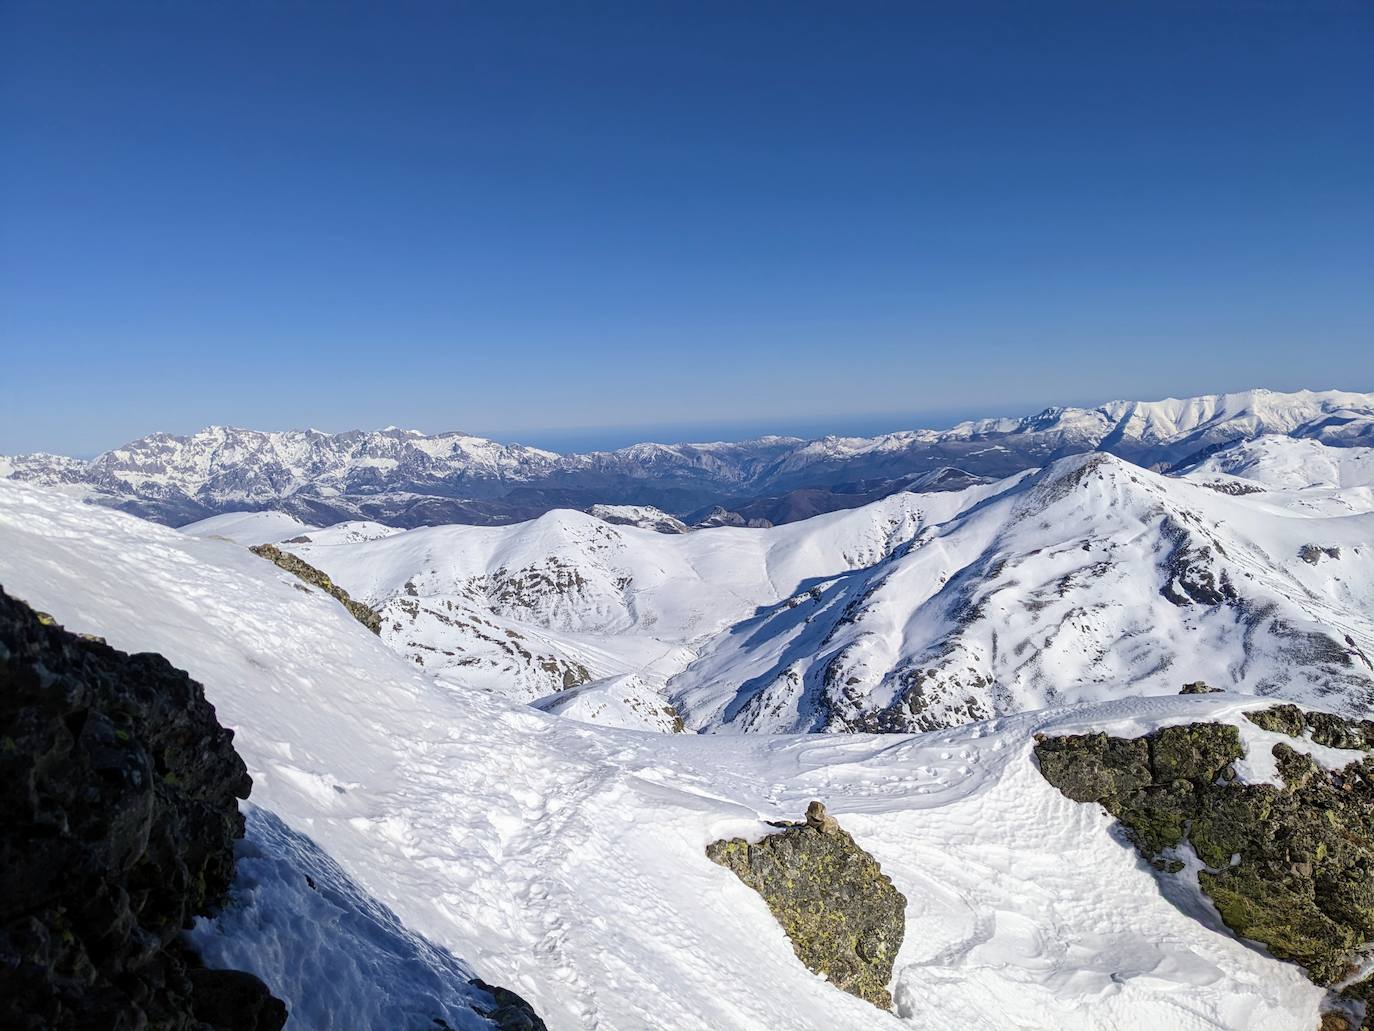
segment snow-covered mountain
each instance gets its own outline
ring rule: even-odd
[[[670,680],[668,695],[693,728],[750,730],[924,730],[1068,702],[1177,691],[1184,676],[1228,689],[1307,700],[1354,713],[1367,712],[1374,701],[1374,516],[1368,509],[1337,517],[1280,507],[1271,493],[1233,495],[1188,481],[1165,478],[1105,454],[1066,458],[920,534],[877,565],[838,577],[800,606],[777,605],[715,637],[686,671]]]
[[[606,677],[638,673],[659,687],[694,658],[693,643],[723,632],[754,612],[824,579],[878,562],[922,529],[977,501],[993,487],[924,495],[898,494],[874,504],[764,531],[724,528],[669,536],[646,528],[610,524],[588,514],[558,509],[529,522],[505,527],[442,526],[405,531],[359,543],[356,522],[303,534],[271,513],[252,514],[260,532],[252,533],[243,517],[218,517],[183,528],[192,535],[224,536],[225,520],[235,518],[233,538],[247,544],[276,540],[382,614],[382,639],[440,679],[530,700]]]
[[[715,731],[922,730],[1073,701],[1177,691],[1183,678],[1250,693],[1285,696],[1355,713],[1374,700],[1374,478],[1361,450],[1271,436],[1214,454],[1181,477],[1157,474],[1104,453],[1070,456],[1039,470],[955,491],[897,494],[870,505],[758,531],[725,527],[672,536],[564,510],[506,528],[447,526],[399,532],[356,522],[307,532],[273,514],[215,518],[185,530],[220,537],[232,517],[237,541],[277,540],[383,615],[382,639],[443,681],[531,700],[594,683],[577,712],[625,721],[638,712],[660,731],[680,717],[689,729]]]
[[[1178,463],[1213,447],[1266,434],[1282,434],[1339,446],[1374,445],[1374,395],[1336,391],[1280,393],[1260,390],[1154,402],[1116,401],[1093,408],[1052,408],[1025,418],[970,421],[946,430],[915,430],[867,438],[827,437],[813,441],[772,436],[738,443],[640,444],[614,451],[567,455],[455,433],[432,436],[400,429],[332,434],[313,431],[263,432],[214,426],[184,438],[159,433],[108,452],[87,463],[40,454],[0,460],[0,477],[86,487],[101,502],[175,525],[231,510],[277,508],[315,525],[365,518],[403,527],[444,523],[502,524],[532,518],[559,506],[585,509],[596,504],[653,506],[692,523],[718,505],[756,524],[786,522],[831,510],[858,506],[898,490],[956,486],[1043,465],[1065,455],[1100,449],[1147,466]]]
[[[554,1030],[885,1029],[1080,1031],[1107,1027],[1274,1031],[1316,1027],[1327,994],[1291,966],[1227,934],[1192,880],[1158,873],[1116,835],[1105,812],[1067,799],[1038,773],[1032,752],[1035,735],[1100,731],[1128,736],[1199,719],[1232,724],[1252,748],[1269,744],[1242,716],[1262,703],[1239,695],[1131,699],[1036,713],[917,736],[649,735],[565,720],[456,683],[440,686],[351,619],[337,603],[231,540],[185,535],[30,484],[0,483],[0,584],[67,625],[129,651],[158,650],[201,682],[254,778],[248,828],[228,906],[190,934],[207,963],[252,971],[286,1002],[298,1029],[489,1028],[470,1007],[469,974],[518,990]],[[905,897],[905,935],[892,970],[890,1012],[846,994],[805,968],[759,895],[705,856],[707,842],[770,833],[767,821],[793,819],[819,798]],[[943,514],[946,522],[1049,489],[1056,477],[1044,474]],[[852,536],[854,565],[884,563],[885,537],[830,516]],[[808,533],[798,532],[792,557],[755,553],[781,583],[803,573]],[[718,530],[675,537],[608,527],[662,542],[721,541],[723,564],[743,531]],[[1118,489],[1081,464],[1083,494]],[[373,550],[412,536],[333,546]],[[930,523],[911,515],[919,538]]]

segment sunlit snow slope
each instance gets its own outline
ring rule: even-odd
[[[1194,482],[1161,476],[1100,453],[1064,459],[922,534],[874,567],[841,576],[799,607],[776,606],[714,638],[689,669],[669,682],[669,696],[694,728],[750,730],[921,730],[1068,702],[1177,691],[1182,682],[1199,678],[1217,687],[1302,700],[1362,714],[1374,700],[1374,515],[1361,509],[1334,515],[1276,503],[1274,493],[1232,494]]]
[[[866,507],[761,531],[728,527],[673,536],[638,527],[613,525],[585,513],[557,510],[525,524],[494,528],[453,525],[407,531],[359,543],[355,522],[306,534],[306,542],[283,544],[383,614],[382,638],[417,664],[451,682],[530,700],[604,678],[637,675],[655,691],[696,656],[693,643],[708,639],[761,609],[846,571],[873,566],[921,530],[984,498],[992,488],[981,487],[962,492],[927,495],[900,494]],[[261,539],[281,539],[267,513],[258,513]],[[215,519],[185,528],[193,534],[215,529]]]
[[[1047,714],[1031,714],[920,736],[664,736],[607,729],[560,719],[460,685],[439,686],[350,618],[336,603],[229,541],[194,538],[30,486],[0,483],[0,583],[75,630],[102,634],[121,649],[161,651],[202,681],[255,777],[250,837],[230,910],[196,934],[253,969],[294,1007],[293,1027],[383,1029],[424,1025],[422,1013],[466,1027],[441,985],[448,958],[424,962],[424,949],[448,950],[481,976],[524,993],[555,1030],[740,1029],[1139,1029],[1282,1031],[1315,1026],[1321,993],[1297,971],[1215,930],[1205,908],[1176,882],[1171,895],[1093,807],[1070,803],[1037,774],[1030,753],[1033,732],[1102,727],[1121,734],[1200,717],[1234,720],[1254,699],[1218,696],[1118,701]],[[797,816],[810,798],[821,798],[908,898],[906,937],[894,971],[895,1014],[882,1013],[806,972],[759,897],[702,855],[706,842],[725,835],[765,833],[763,820]],[[295,873],[315,869],[330,893],[345,879],[360,893],[356,910],[321,934]],[[387,919],[426,939],[406,964],[376,952]]]

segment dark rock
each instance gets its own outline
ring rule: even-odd
[[[1323,558],[1339,560],[1341,556],[1340,548],[1333,546],[1320,546],[1312,544],[1306,544],[1299,549],[1299,556],[1301,560],[1315,566]]]
[[[253,553],[268,560],[307,583],[316,587],[338,600],[352,616],[375,634],[380,634],[381,616],[371,608],[351,598],[344,589],[334,584],[328,575],[298,557],[271,544],[262,544],[249,548]]]
[[[474,979],[468,983],[492,997],[492,1007],[479,1009],[479,1013],[491,1021],[498,1031],[547,1031],[546,1025],[528,1002],[516,993],[506,988],[490,985],[480,979]]]
[[[220,903],[233,875],[233,841],[244,833],[236,799],[248,797],[251,780],[199,684],[156,654],[129,655],[43,622],[31,609],[0,591],[0,1027],[20,1029],[149,1029],[153,1031],[200,1031],[222,1027],[276,1031],[286,1014],[257,978],[223,972],[196,973],[178,937],[196,915],[208,914]]]
[[[792,943],[798,958],[812,971],[825,975],[834,986],[885,1009],[892,1005],[887,986],[904,935],[906,901],[872,856],[860,848],[818,802],[810,803],[805,823],[792,825],[753,844],[739,838],[713,842],[706,848],[707,857],[730,870],[762,896]]]
[[[1242,937],[1264,944],[1274,956],[1301,964],[1315,983],[1332,986],[1351,974],[1359,950],[1374,937],[1374,757],[1328,772],[1309,757],[1281,743],[1273,751],[1284,786],[1240,784],[1229,765],[1243,754],[1236,726],[1199,723],[1163,729],[1140,739],[1116,739],[1100,734],[1042,739],[1035,748],[1042,774],[1071,799],[1098,802],[1119,819],[1140,851],[1158,866],[1172,862],[1166,851],[1187,841],[1205,865],[1198,882],[1228,927]],[[1258,726],[1293,734],[1316,725],[1326,737],[1364,735],[1363,721],[1346,721],[1290,706],[1247,714]],[[1142,769],[1141,748],[1149,755]]]
[[[286,1023],[287,1011],[284,1003],[271,995],[267,988],[259,978],[245,971],[208,969],[191,965],[187,973],[193,987],[192,1005],[195,1018],[217,1031],[277,1031]]]

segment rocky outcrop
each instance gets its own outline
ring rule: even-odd
[[[791,941],[798,958],[812,971],[824,975],[834,986],[885,1009],[892,1005],[887,986],[904,934],[906,901],[870,854],[861,849],[819,802],[811,802],[805,822],[793,824],[752,844],[741,838],[715,841],[706,848],[707,857],[730,870],[761,895]]]
[[[1374,756],[1332,772],[1283,742],[1272,748],[1282,785],[1240,783],[1231,764],[1244,754],[1238,729],[1230,724],[1194,723],[1127,740],[1099,733],[1039,739],[1035,751],[1042,774],[1068,797],[1081,802],[1097,802],[1118,819],[1139,850],[1161,870],[1175,873],[1184,867],[1176,850],[1187,843],[1204,865],[1197,880],[1227,926],[1239,936],[1264,944],[1275,957],[1301,964],[1314,982],[1331,987],[1354,974],[1357,952],[1374,939]],[[1342,747],[1370,747],[1374,725],[1280,705],[1264,713],[1247,714],[1258,726],[1295,736],[1304,732]]]
[[[1324,558],[1339,560],[1341,556],[1340,548],[1333,546],[1321,546],[1313,544],[1307,544],[1300,547],[1299,554],[1301,560],[1311,565],[1315,566]]]
[[[1295,737],[1307,736],[1317,744],[1342,749],[1374,750],[1374,721],[1341,717],[1335,714],[1306,710],[1291,704],[1279,704],[1266,709],[1245,714],[1248,720],[1263,729]]]
[[[194,916],[210,913],[220,903],[234,873],[234,842],[244,831],[237,800],[248,796],[252,781],[200,685],[156,654],[129,655],[56,626],[0,590],[0,1026],[18,1029],[157,1029],[161,1031],[276,1031],[286,1020],[285,1008],[258,979],[242,972],[204,969],[177,940]]]
[[[1205,694],[1222,693],[1222,689],[1208,685],[1205,681],[1195,681],[1183,685],[1179,692],[1180,695],[1196,695]]]
[[[249,548],[253,553],[268,560],[307,583],[318,588],[338,600],[352,616],[375,634],[380,634],[381,616],[371,608],[351,598],[345,590],[334,583],[328,575],[298,557],[271,544],[262,544]]]
[[[492,1000],[491,1007],[473,1007],[483,1016],[487,1018],[498,1031],[547,1031],[547,1026],[525,999],[509,989],[490,985],[478,978],[468,982],[471,986],[489,995]]]

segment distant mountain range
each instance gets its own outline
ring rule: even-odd
[[[765,437],[747,441],[665,445],[647,442],[612,451],[568,455],[456,433],[432,435],[393,428],[332,434],[310,430],[271,432],[213,426],[189,436],[153,434],[88,461],[37,453],[0,459],[0,477],[79,489],[91,500],[175,526],[229,511],[279,509],[315,526],[362,518],[400,527],[453,523],[508,525],[557,508],[587,509],[595,505],[648,506],[690,525],[787,523],[827,511],[857,507],[897,492],[964,489],[1078,453],[1100,451],[1160,470],[1202,460],[1214,449],[1267,434],[1280,434],[1335,446],[1374,445],[1374,394],[1335,391],[1282,393],[1260,390],[1151,402],[1115,401],[1092,408],[1050,408],[1028,418],[969,421],[945,430],[913,430],[872,437]]]

